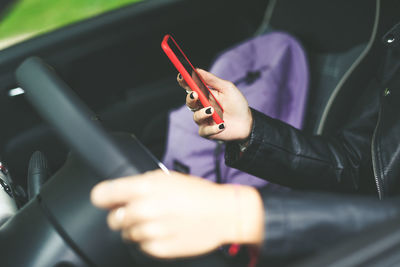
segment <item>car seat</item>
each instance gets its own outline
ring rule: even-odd
[[[364,77],[370,77],[377,71],[380,53],[379,44],[380,38],[390,25],[396,22],[396,10],[398,11],[399,2],[394,0],[383,1],[379,0],[305,0],[301,1],[279,0],[271,0],[266,10],[263,22],[255,34],[258,34],[273,30],[282,30],[291,33],[301,41],[308,55],[310,70],[310,88],[308,102],[308,107],[304,129],[307,133],[320,134],[327,133],[343,124],[347,114],[351,108],[354,101],[362,92],[369,80]]]

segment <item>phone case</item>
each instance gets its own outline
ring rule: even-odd
[[[223,113],[223,110],[220,104],[206,85],[198,73],[174,39],[173,39],[171,35],[167,34],[163,39],[161,46],[163,50],[166,54],[175,67],[182,76],[185,81],[190,88],[198,94],[199,100],[203,106],[203,107],[207,107],[211,106],[210,102],[192,78],[178,58],[168,44],[168,39],[172,40],[175,45],[179,50],[188,63],[204,85],[207,89],[209,93],[214,99],[216,103]],[[212,116],[215,123],[219,124],[224,122],[217,112],[214,112]]]

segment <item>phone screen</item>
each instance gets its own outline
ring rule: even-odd
[[[182,64],[185,69],[206,97],[208,98],[211,105],[221,118],[222,118],[223,111],[218,102],[206,86],[202,78],[201,77],[190,62],[186,56],[177,44],[172,37],[169,37],[167,41],[168,45],[178,59]]]

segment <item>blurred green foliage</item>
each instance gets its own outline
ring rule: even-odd
[[[92,17],[110,10],[118,8],[128,4],[141,1],[142,0],[19,0],[3,12],[0,21],[0,40],[11,39],[24,39],[34,35],[44,33],[81,20],[87,18]]]

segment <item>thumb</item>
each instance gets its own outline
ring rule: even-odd
[[[201,69],[197,69],[198,72],[203,80],[206,84],[206,85],[210,86],[214,89],[218,91],[223,91],[226,89],[231,87],[232,83],[226,80],[220,78],[211,73]]]

